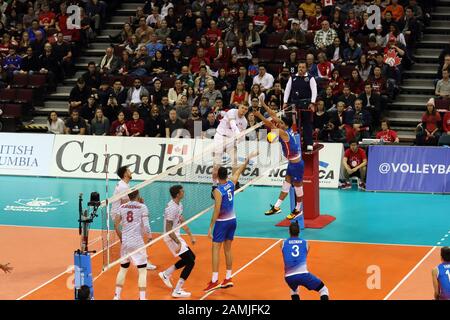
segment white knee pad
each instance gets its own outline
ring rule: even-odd
[[[287,193],[289,193],[291,186],[291,184],[289,182],[285,181],[283,181],[282,188],[282,192]]]
[[[119,272],[117,276],[116,283],[119,286],[123,286],[127,272],[128,272],[128,268],[126,268],[120,267],[120,268]]]
[[[146,288],[147,280],[147,272],[146,268],[139,268],[138,271],[139,276],[138,277],[138,287],[141,288]]]
[[[320,296],[327,295],[328,297],[329,293],[328,288],[325,286],[323,288],[319,290]]]
[[[296,195],[296,197],[302,197],[304,194],[303,190],[303,186],[298,187],[294,186],[295,191]]]

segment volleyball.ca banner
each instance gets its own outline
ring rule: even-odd
[[[87,178],[103,179],[107,176],[111,179],[117,179],[116,173],[118,168],[123,165],[128,165],[133,172],[133,180],[146,180],[154,177],[182,163],[187,163],[181,169],[169,175],[165,180],[184,182],[199,182],[210,183],[213,166],[212,149],[213,139],[186,139],[140,138],[93,136],[72,136],[62,135],[55,137],[50,175],[58,177]],[[249,153],[255,150],[260,150],[257,158],[251,160],[248,167],[241,176],[241,182],[245,183],[252,180],[255,185],[269,185],[276,186],[280,185],[284,179],[287,166],[281,154],[281,149],[278,143],[270,144],[265,141],[246,141],[238,144],[238,162],[242,162]],[[325,144],[319,155],[320,163],[318,172],[320,181],[320,187],[331,188],[337,188],[338,186],[342,155],[342,144]],[[225,154],[223,161],[231,170],[231,158]],[[193,157],[196,161],[190,161]]]
[[[12,133],[0,133],[0,175],[40,176],[50,176],[50,161],[52,153],[54,139],[54,135],[29,134],[22,133],[18,134]]]
[[[369,150],[368,171],[366,189],[372,191],[387,191],[410,192],[439,193],[450,193],[450,148],[438,147],[398,146],[371,146]]]

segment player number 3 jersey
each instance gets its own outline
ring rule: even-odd
[[[307,241],[303,239],[299,238],[289,238],[283,242],[282,250],[283,256],[285,273],[285,277],[297,274],[308,273],[306,261],[307,255]]]

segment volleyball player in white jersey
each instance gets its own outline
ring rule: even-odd
[[[118,194],[122,193],[130,189],[129,183],[132,179],[132,173],[128,166],[123,166],[118,169],[117,174],[119,176],[120,180],[116,185],[114,192],[114,196]],[[123,204],[129,202],[129,198],[126,194],[125,196],[118,200],[113,202],[111,206],[111,217],[114,221],[116,215],[118,214],[119,207]],[[148,259],[147,264],[147,270],[155,270],[158,268],[149,261]]]
[[[218,169],[222,164],[224,151],[232,158],[232,175],[237,169],[237,142],[234,138],[240,133],[247,129],[247,121],[246,117],[249,107],[247,102],[244,102],[239,105],[238,109],[232,109],[224,113],[217,128],[214,138],[214,166],[212,176],[213,182],[212,195],[218,184]],[[238,183],[235,190],[239,189],[239,185]]]
[[[180,260],[163,272],[159,272],[159,276],[168,288],[173,288],[170,278],[174,271],[183,268],[180,277],[176,286],[172,293],[172,297],[179,298],[186,298],[191,296],[191,293],[184,291],[182,287],[189,276],[195,264],[195,255],[180,235],[180,228],[163,238],[169,249],[175,257],[179,257]],[[184,196],[184,191],[182,185],[175,185],[170,188],[170,192],[172,200],[166,206],[164,214],[164,233],[168,232],[176,228],[184,222],[183,211],[183,206],[181,202]],[[193,245],[195,244],[196,240],[192,233],[187,225],[182,227],[189,236]]]
[[[121,258],[122,258],[144,246],[146,242],[151,240],[151,231],[149,223],[148,210],[147,206],[139,201],[139,191],[137,190],[129,194],[130,201],[120,206],[114,222],[114,227],[121,242]],[[147,262],[147,258],[146,247],[133,254],[121,263],[121,266],[117,276],[114,300],[119,300],[127,272],[131,261],[138,269],[139,274],[138,278],[139,296],[141,300],[146,300],[146,292],[147,274],[146,270]]]

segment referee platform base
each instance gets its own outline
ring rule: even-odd
[[[305,228],[319,229],[323,228],[332,222],[337,219],[333,216],[329,215],[319,215],[317,218],[313,219],[306,219],[304,220]],[[285,219],[279,222],[276,226],[281,227],[289,227],[292,221],[286,218]]]

